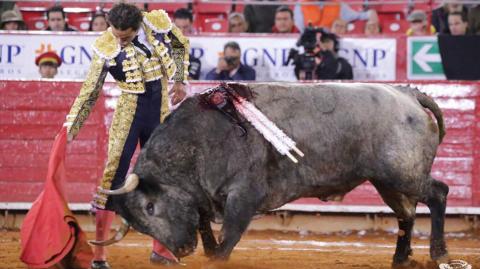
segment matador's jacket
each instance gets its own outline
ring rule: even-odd
[[[119,96],[109,133],[108,157],[100,187],[104,189],[115,189],[123,184],[133,154],[138,143],[143,146],[156,126],[163,121],[169,112],[168,85],[169,80],[186,83],[188,73],[189,41],[182,34],[180,30],[172,24],[166,12],[162,10],[156,10],[143,14],[143,20],[135,41],[126,46],[121,48],[110,29],[97,38],[93,46],[94,53],[88,74],[74,103],[67,117],[65,125],[69,134],[75,137],[90,113],[99,95],[108,72],[113,76],[123,93]],[[107,203],[107,196],[97,191],[93,203],[95,207],[103,209],[111,207]]]

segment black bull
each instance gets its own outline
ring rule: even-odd
[[[398,219],[399,231],[396,249],[393,259],[394,264],[407,265],[411,252],[411,237],[417,203],[424,203],[430,208],[432,227],[430,253],[433,260],[442,262],[448,259],[444,235],[444,221],[448,186],[430,176],[431,167],[439,144],[445,134],[441,110],[431,98],[413,88],[376,84],[340,84],[332,83],[310,84],[266,83],[264,84],[247,84],[256,96],[253,102],[262,112],[296,142],[305,155],[297,165],[281,154],[250,124],[244,124],[248,135],[240,136],[238,131],[221,112],[200,107],[198,96],[187,99],[162,125],[157,128],[141,153],[133,171],[138,176],[129,193],[113,196],[117,212],[139,231],[150,235],[162,243],[178,258],[192,253],[197,243],[197,230],[201,235],[206,255],[220,259],[227,259],[255,214],[269,211],[301,197],[316,197],[322,200],[337,200],[367,180],[373,184],[385,202],[395,213]],[[219,216],[223,219],[222,234],[217,241],[212,232],[210,222]],[[436,119],[435,123],[424,108],[431,111]],[[128,179],[126,185],[133,185]],[[242,86],[231,84],[233,88]]]

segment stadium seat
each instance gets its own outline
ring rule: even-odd
[[[219,22],[223,21],[222,20],[226,21],[231,10],[232,6],[231,4],[214,4],[206,2],[199,1],[195,1],[193,5],[193,9],[195,16],[194,27],[202,31],[210,31],[214,29],[208,28],[214,26],[217,28],[219,23],[222,25],[224,24]],[[213,32],[218,32],[217,30]]]
[[[21,7],[20,10],[22,14],[24,21],[28,28],[28,30],[42,30],[46,28],[47,27],[46,16],[45,14],[46,8],[40,7]]]
[[[69,24],[70,25],[81,31],[88,31],[89,26],[92,15],[95,11],[95,5],[91,6],[92,7],[77,8],[65,7],[64,10],[66,14],[67,20]]]
[[[186,3],[159,3],[151,2],[149,3],[148,4],[148,9],[149,11],[154,10],[161,9],[165,10],[172,18],[174,12],[178,9],[182,8],[186,8],[188,7]]]
[[[406,32],[409,27],[409,25],[407,21],[403,20],[396,20],[392,21],[382,21],[381,24],[382,32],[386,34],[402,34],[406,33]]]
[[[222,13],[226,14],[230,13],[232,6],[231,4],[220,4],[208,2],[198,1],[199,2],[195,2],[193,8],[195,13]]]
[[[199,29],[200,32],[219,33],[223,33],[228,32],[228,23],[227,19],[223,18],[208,18],[204,20]]]
[[[52,1],[17,1],[16,4],[20,9],[25,8],[44,8],[44,10],[45,10],[54,5],[54,2]]]
[[[399,4],[390,4],[387,2],[383,4],[375,6],[375,10],[379,13],[404,13],[408,12],[409,8],[409,5],[406,0],[405,2],[407,3]]]
[[[350,34],[363,34],[366,22],[365,21],[357,20],[358,21],[350,22],[347,26],[347,33]]]
[[[68,18],[69,18],[68,22],[70,26],[72,26],[80,31],[87,31],[89,30],[90,22],[92,18],[90,14],[82,14],[82,16],[80,16],[77,14],[69,14]]]

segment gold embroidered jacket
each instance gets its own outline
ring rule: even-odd
[[[142,50],[130,44],[122,49],[110,29],[97,38],[93,46],[94,51],[90,68],[79,94],[66,118],[67,133],[75,137],[91,111],[99,95],[108,71],[112,75],[123,94],[140,94],[145,92],[145,82],[161,79],[162,87],[161,122],[168,114],[168,80],[185,83],[187,81],[189,58],[189,41],[170,20],[167,13],[162,10],[156,10],[143,14],[143,22],[141,26],[148,42],[153,49],[151,57],[149,59]]]

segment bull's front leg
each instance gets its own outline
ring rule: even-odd
[[[224,211],[224,220],[222,228],[222,234],[219,240],[219,245],[216,251],[214,258],[218,260],[227,260],[236,244],[240,241],[241,236],[248,226],[257,209],[265,196],[265,192],[258,188],[252,187],[250,188],[240,189],[229,193],[226,199]]]
[[[218,247],[215,237],[212,230],[210,222],[210,218],[205,214],[200,214],[199,232],[202,238],[202,242],[205,254],[208,257],[212,257],[215,253],[215,251]]]

